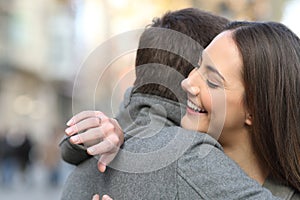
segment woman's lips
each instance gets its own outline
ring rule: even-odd
[[[190,112],[199,113],[207,113],[207,111],[203,108],[201,108],[194,103],[190,100],[188,98],[187,103],[187,108]]]

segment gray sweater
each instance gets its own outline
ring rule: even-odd
[[[97,169],[97,158],[88,159],[77,166],[75,170],[70,174],[64,187],[61,200],[90,200],[94,194],[108,194],[116,200],[121,199],[240,199],[276,199],[269,191],[260,186],[257,182],[250,178],[240,169],[238,165],[225,155],[220,144],[208,135],[183,129],[178,126],[182,115],[179,104],[153,95],[137,94],[132,95],[130,90],[125,95],[124,101],[120,109],[120,113],[117,118],[126,135],[125,142],[117,156],[104,173],[100,173]],[[66,139],[62,146],[62,154],[65,160],[74,160],[74,154],[70,153],[73,147]],[[294,195],[294,191],[290,190],[288,199]],[[282,197],[281,191],[278,196]]]

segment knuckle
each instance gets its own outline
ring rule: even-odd
[[[99,120],[101,119],[96,118],[92,118],[91,121],[93,125],[98,125],[99,124]]]
[[[109,145],[105,146],[105,152],[110,152],[112,148],[113,144],[109,143]]]
[[[102,119],[107,119],[108,118],[105,114],[100,111],[99,112],[98,110],[96,115],[99,117],[104,118]]]
[[[115,144],[119,144],[120,140],[120,138],[116,136],[115,135],[112,139]]]
[[[76,123],[73,127],[75,133],[76,132],[77,133],[80,129],[79,125],[77,124]]]
[[[108,119],[110,123],[115,124],[116,124],[116,120],[114,118],[110,118]]]
[[[99,111],[94,111],[94,115],[97,116],[101,115],[103,113]]]
[[[111,144],[117,146],[119,145],[120,141],[119,137],[116,135],[112,135],[109,140],[110,140]]]
[[[97,137],[97,139],[99,139],[103,140],[106,136],[105,130],[104,132],[101,128],[97,128],[95,129],[94,130],[94,137],[93,138]]]
[[[111,119],[111,123],[113,123],[115,125],[116,129],[117,129],[122,132],[122,130],[117,120],[115,119]]]
[[[80,134],[76,135],[78,136],[78,140],[77,143],[83,143],[83,140],[81,135]]]
[[[108,123],[107,126],[107,130],[110,132],[114,131],[115,129],[114,125],[110,123]]]
[[[103,117],[101,115],[101,118],[102,122],[106,122],[105,123],[109,122],[109,118]]]
[[[109,131],[105,128],[103,127],[100,131],[99,133],[101,134],[103,138],[107,138],[109,134]]]
[[[102,131],[101,127],[96,127],[98,128],[93,128],[92,130],[93,134],[103,133],[102,132]]]

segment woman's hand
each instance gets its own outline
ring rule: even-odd
[[[112,198],[107,195],[103,195],[102,200],[114,200]],[[92,199],[93,200],[100,200],[100,198],[98,194],[95,194]]]
[[[101,155],[101,156],[98,162],[98,167],[99,171],[104,172],[107,164],[111,162],[119,151],[119,147],[123,144],[124,140],[124,136],[123,132],[121,128],[116,120],[112,118],[108,118],[106,115],[99,111],[84,111],[77,114],[70,119],[67,123],[68,127],[65,131],[68,136],[72,136],[69,141],[74,144],[83,144],[88,147],[87,152],[91,155]],[[77,133],[82,132],[79,134]]]

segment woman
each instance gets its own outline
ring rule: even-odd
[[[281,189],[285,185],[295,190],[296,194],[286,199],[299,199],[300,183],[300,148],[299,113],[300,93],[299,89],[300,79],[300,41],[298,37],[282,24],[276,23],[236,22],[230,24],[227,30],[218,35],[204,51],[198,69],[194,69],[182,83],[182,87],[188,93],[187,111],[181,122],[183,128],[204,132],[216,137],[223,147],[226,154],[231,158],[251,177],[263,185],[270,183]],[[220,137],[216,132],[218,126],[222,127]],[[227,110],[223,113],[219,110],[224,104]],[[96,195],[94,199],[100,198]]]
[[[212,134],[209,130],[209,125],[218,112],[212,110],[211,105],[215,101],[214,96],[219,93],[225,93],[226,111],[224,125],[219,140],[224,149],[225,154],[237,162],[248,175],[262,184],[271,177],[285,185],[291,187],[300,192],[300,111],[299,107],[300,101],[300,41],[298,37],[282,24],[276,23],[236,22],[230,24],[227,30],[218,35],[204,51],[198,69],[194,69],[186,80],[182,81],[182,86],[188,95],[187,111],[181,122],[184,128]]]

